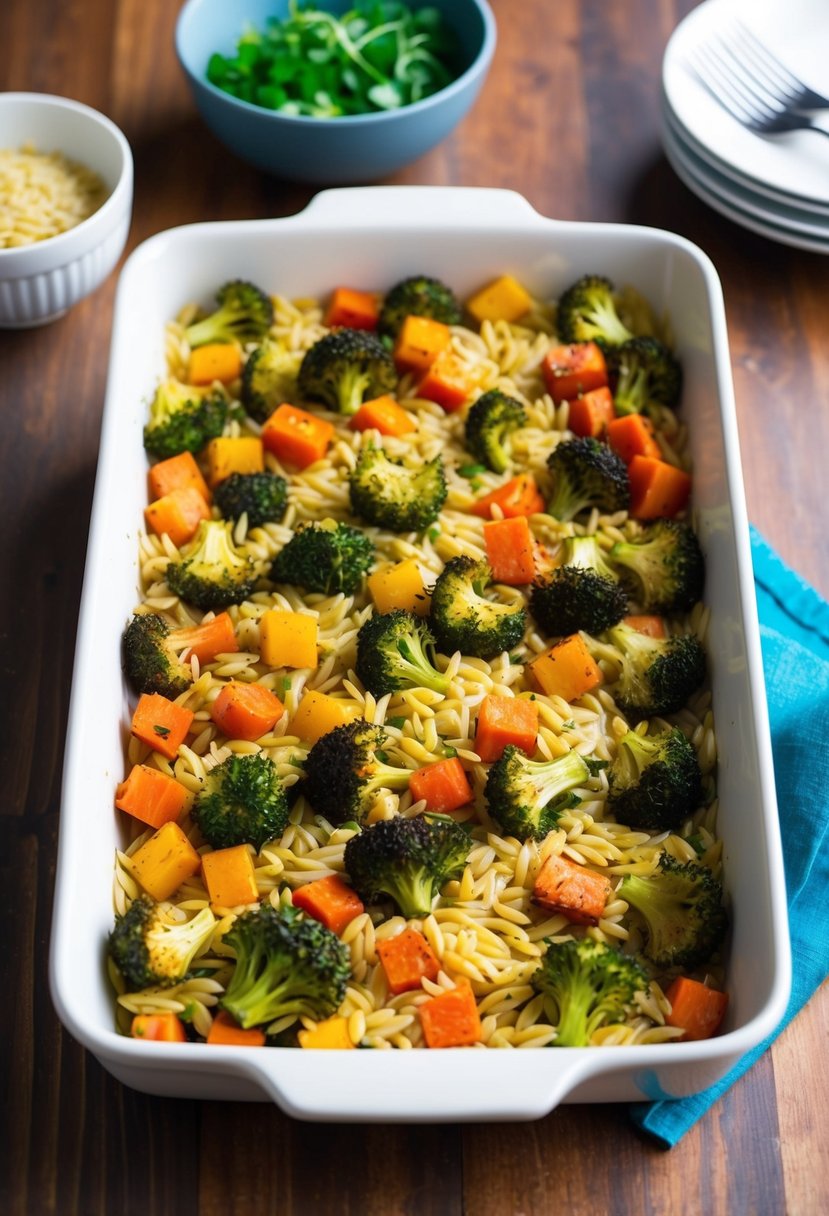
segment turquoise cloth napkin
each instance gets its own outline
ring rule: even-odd
[[[782,562],[753,528],[751,540],[778,803],[784,817],[782,835],[789,912],[793,970],[792,992],[786,1012],[776,1031],[746,1056],[715,1086],[688,1098],[634,1104],[630,1109],[632,1120],[666,1147],[671,1147],[763,1053],[829,974],[829,933],[815,920],[816,892],[823,894],[829,885],[829,848],[825,847],[829,822],[826,790],[829,777],[829,603]]]

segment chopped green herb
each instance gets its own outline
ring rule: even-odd
[[[403,729],[407,721],[407,718],[402,716],[388,718],[386,724],[396,729]]]
[[[706,846],[699,834],[695,834],[687,838],[687,842],[695,851],[698,857],[706,852]]]
[[[284,693],[290,692],[292,684],[291,677],[286,676],[282,677],[281,684],[281,688]]]
[[[450,745],[446,745],[443,749],[443,753],[446,758],[453,758],[457,756],[457,749]]]
[[[376,759],[381,763],[385,764],[388,763],[388,753],[381,749],[376,751],[375,754]]]
[[[576,725],[575,720],[571,718],[562,722],[561,730],[570,730],[574,729]]]
[[[511,654],[509,657],[509,661],[511,665],[522,665],[524,661],[523,657],[517,654]]]
[[[153,729],[154,733],[163,738],[167,738],[170,734],[170,728],[158,724],[154,724]]]
[[[465,478],[474,478],[481,473],[486,472],[486,466],[479,464],[468,464],[458,468],[459,475]]]
[[[436,541],[440,534],[441,530],[439,526],[435,526],[430,528],[427,534],[430,541],[433,543]]]

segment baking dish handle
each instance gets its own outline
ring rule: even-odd
[[[522,195],[512,190],[486,187],[394,186],[370,186],[327,189],[318,193],[298,218],[328,223],[335,222],[338,227],[363,227],[369,224],[405,228],[413,226],[459,224],[468,229],[499,223],[520,223],[523,227],[530,223],[544,225],[552,222],[540,215]]]

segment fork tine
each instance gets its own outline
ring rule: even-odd
[[[737,17],[733,18],[734,31],[738,40],[742,40],[742,46],[745,54],[750,57],[755,69],[763,74],[773,88],[790,97],[790,104],[799,103],[803,108],[829,106],[829,100],[806,85],[760,40],[748,26]]]
[[[745,70],[744,66],[727,43],[720,36],[707,45],[707,51],[717,62],[722,87],[738,93],[748,108],[770,118],[780,113],[785,106],[781,104],[778,98],[769,95]]]
[[[773,118],[775,113],[765,103],[761,106],[757,98],[746,90],[734,76],[728,64],[718,55],[711,43],[705,46],[699,45],[689,57],[689,62],[696,76],[712,97],[741,123],[749,125]]]

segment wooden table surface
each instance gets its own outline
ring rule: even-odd
[[[670,1153],[633,1130],[622,1106],[566,1106],[531,1124],[409,1127],[319,1126],[297,1123],[267,1104],[196,1103],[150,1098],[121,1086],[63,1032],[48,996],[47,963],[65,722],[112,319],[115,274],[98,292],[50,327],[0,334],[3,429],[0,439],[0,655],[3,797],[0,801],[0,885],[6,978],[0,1004],[0,1210],[9,1215],[244,1216],[266,1212],[345,1216],[582,1213],[809,1214],[827,1210],[829,1083],[825,987],[767,1054]],[[825,522],[825,454],[829,447],[829,259],[769,242],[719,217],[685,188],[667,165],[659,140],[659,73],[662,50],[690,0],[493,0],[500,40],[489,79],[474,109],[448,141],[390,181],[518,189],[546,216],[655,225],[687,236],[711,256],[724,282],[749,516],[783,556],[823,592],[829,594],[829,534]],[[191,221],[288,215],[302,209],[315,190],[269,178],[231,158],[201,125],[175,59],[172,38],[178,5],[166,0],[5,0],[0,17],[0,88],[64,94],[98,107],[123,128],[135,152],[136,196],[129,248],[161,229]]]

